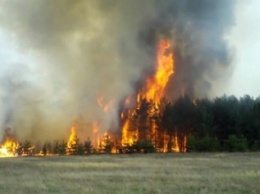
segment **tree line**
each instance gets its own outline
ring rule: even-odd
[[[137,135],[133,137],[133,144],[126,144],[122,145],[121,141],[122,133],[121,129],[116,133],[111,136],[107,134],[103,137],[102,142],[97,148],[92,145],[91,139],[82,142],[77,138],[71,148],[67,148],[67,141],[56,141],[53,143],[46,143],[40,146],[34,146],[39,148],[42,155],[54,154],[61,155],[83,155],[97,153],[111,153],[113,149],[115,153],[134,153],[165,152],[172,152],[176,151],[183,152],[191,152],[232,151],[253,151],[260,150],[260,98],[255,99],[247,95],[241,98],[225,95],[212,100],[208,99],[192,99],[187,96],[179,97],[175,102],[168,102],[163,98],[158,106],[154,102],[143,99],[137,107],[131,111],[127,110],[124,119],[121,120],[121,128],[127,118],[129,122],[128,132]],[[30,142],[27,141],[19,147],[18,153],[25,153],[29,154],[38,153],[39,150],[33,152],[30,148]]]
[[[174,152],[178,146],[178,151],[182,152],[203,151],[251,151],[260,149],[260,98],[255,99],[247,95],[239,99],[234,96],[228,96],[224,95],[213,100],[205,99],[192,99],[187,96],[179,97],[175,102],[167,102],[164,98],[158,106],[154,102],[143,99],[135,110],[130,112],[130,116],[127,117],[130,121],[129,131],[137,131],[138,137],[133,145],[126,146],[128,152],[139,152],[136,150],[143,150],[146,152],[163,152]]]
[[[176,130],[181,134],[187,134],[187,142],[186,147],[187,151],[234,151],[259,150],[260,146],[260,98],[254,99],[247,95],[239,99],[234,96],[228,96],[224,95],[213,100],[205,99],[199,99],[192,101],[188,96],[181,97],[173,103],[168,103],[165,108],[162,114],[162,123],[165,127],[166,130]]]

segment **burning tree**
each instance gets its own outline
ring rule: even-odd
[[[15,141],[15,140],[11,133],[11,129],[10,128],[6,128],[4,132],[3,142],[4,143],[0,144],[0,156],[5,157],[11,157],[16,155],[17,154],[17,150],[19,146],[19,143]]]
[[[86,154],[91,154],[92,152],[92,150],[93,146],[89,137],[88,136],[87,141],[84,142],[84,149]]]
[[[16,141],[14,135],[12,135],[11,130],[11,128],[6,128],[4,132],[3,142],[4,143],[0,144],[0,157],[7,157],[22,156],[20,155],[26,156],[30,156],[34,154],[34,148],[29,141],[25,141],[22,145],[20,142]]]
[[[162,100],[165,94],[165,90],[170,77],[174,74],[174,59],[173,54],[172,47],[168,39],[163,39],[158,43],[157,60],[157,66],[154,74],[146,79],[144,85],[139,92],[136,97],[136,108],[128,109],[124,111],[121,115],[121,117],[124,122],[122,129],[122,146],[126,147],[130,146],[139,141],[142,142],[150,142],[153,147],[158,151],[174,151],[178,152],[181,151],[185,151],[185,135],[179,131],[172,132],[172,129],[164,130],[163,129],[160,124],[163,119],[163,115],[164,107],[166,100]],[[128,104],[130,99],[127,99]]]

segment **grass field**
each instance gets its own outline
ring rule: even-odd
[[[217,153],[213,154],[205,153],[198,154],[192,153],[184,154],[144,154],[114,155],[94,155],[79,157],[75,156],[49,157],[0,158],[0,193],[6,194],[17,193],[118,193],[220,193],[260,193],[260,153]]]

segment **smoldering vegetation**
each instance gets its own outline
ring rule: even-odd
[[[114,129],[118,128],[118,109],[123,99],[135,91],[136,87],[147,75],[152,74],[156,64],[156,45],[158,40],[165,37],[172,41],[175,59],[175,72],[170,81],[167,88],[167,96],[169,100],[175,99],[184,94],[194,97],[206,97],[211,87],[211,81],[225,74],[229,68],[230,56],[224,37],[233,23],[235,1],[210,1],[202,0],[184,1],[170,0],[166,1],[146,0],[141,2],[137,0],[107,1],[61,0],[51,1],[35,0],[15,1],[0,1],[0,29],[6,39],[6,43],[28,60],[20,61],[18,57],[15,63],[8,57],[3,60],[4,56],[0,59],[0,128],[11,127],[18,139],[37,139],[46,140],[52,138],[65,138],[74,119],[81,123],[79,134],[90,135],[93,122],[99,122],[101,130]],[[101,98],[104,104],[110,104],[111,108],[108,113],[103,111],[96,101]]]

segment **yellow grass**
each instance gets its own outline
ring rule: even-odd
[[[204,154],[187,153],[185,154],[159,154],[107,155],[96,155],[77,157],[78,156],[50,157],[0,158],[0,193],[6,194],[17,193],[98,193],[182,193],[260,193],[260,153],[238,153],[230,154],[226,153]]]

